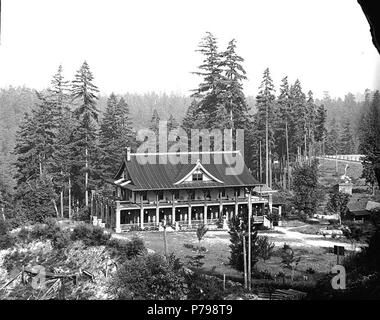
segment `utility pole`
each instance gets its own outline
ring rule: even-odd
[[[62,185],[60,195],[60,204],[61,214],[61,218],[65,217],[64,216],[64,206],[63,204],[64,200],[63,202],[64,198],[64,188]],[[63,174],[62,169],[61,171],[61,177]]]
[[[251,189],[249,189],[248,200],[248,290],[251,290],[251,279],[252,275],[251,268],[251,228],[252,208],[252,204],[251,193]]]
[[[266,130],[265,134],[266,138],[266,178],[265,182],[267,186],[268,184],[269,176],[269,147],[268,142],[269,144],[268,129],[268,105],[266,105]]]
[[[71,219],[71,178],[69,177],[68,195],[68,200],[69,204],[68,209],[69,219]]]
[[[85,153],[86,157],[85,162],[86,160],[85,165],[86,169],[85,176],[85,204],[87,208],[88,206],[88,150],[86,146]]]
[[[285,126],[286,142],[286,146],[287,168],[287,187],[290,188],[290,177],[289,160],[289,153],[288,136],[288,123],[286,120]]]
[[[244,288],[247,289],[248,287],[247,267],[247,263],[246,246],[245,235],[244,230],[242,234],[243,247],[243,251],[244,269]]]
[[[260,177],[259,181],[262,182],[262,144],[260,139],[259,144],[259,154],[260,162],[259,160],[260,164],[259,171]]]

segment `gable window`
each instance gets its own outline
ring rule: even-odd
[[[196,173],[193,173],[192,178],[193,181],[203,181],[203,174],[200,172]]]

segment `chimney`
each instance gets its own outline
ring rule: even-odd
[[[131,160],[131,149],[128,145],[128,147],[126,147],[126,160],[129,161]]]

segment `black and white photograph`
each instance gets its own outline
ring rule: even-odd
[[[201,317],[228,318],[236,315],[238,303],[249,303],[250,310],[260,303],[283,300],[295,301],[380,300],[380,31],[374,20],[378,11],[361,0],[273,0],[263,1],[233,0],[140,0],[1,0],[0,5],[0,300],[71,300],[74,304],[84,300],[145,300],[138,308],[142,319]]]

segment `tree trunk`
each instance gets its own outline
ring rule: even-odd
[[[289,190],[290,186],[290,178],[289,161],[289,151],[288,134],[288,124],[287,121],[285,125],[286,141],[286,154],[287,160],[286,158],[287,172],[287,187]]]
[[[85,204],[87,208],[88,206],[88,150],[87,147],[85,151],[86,155],[86,161],[85,165],[86,169],[85,178]]]
[[[72,205],[71,198],[71,179],[69,178],[68,196],[68,209],[69,219],[73,218],[72,217],[71,210],[71,203]]]
[[[242,238],[243,244],[243,253],[244,269],[244,288],[247,289],[248,285],[247,268],[246,250],[246,245],[245,236],[244,234]]]

